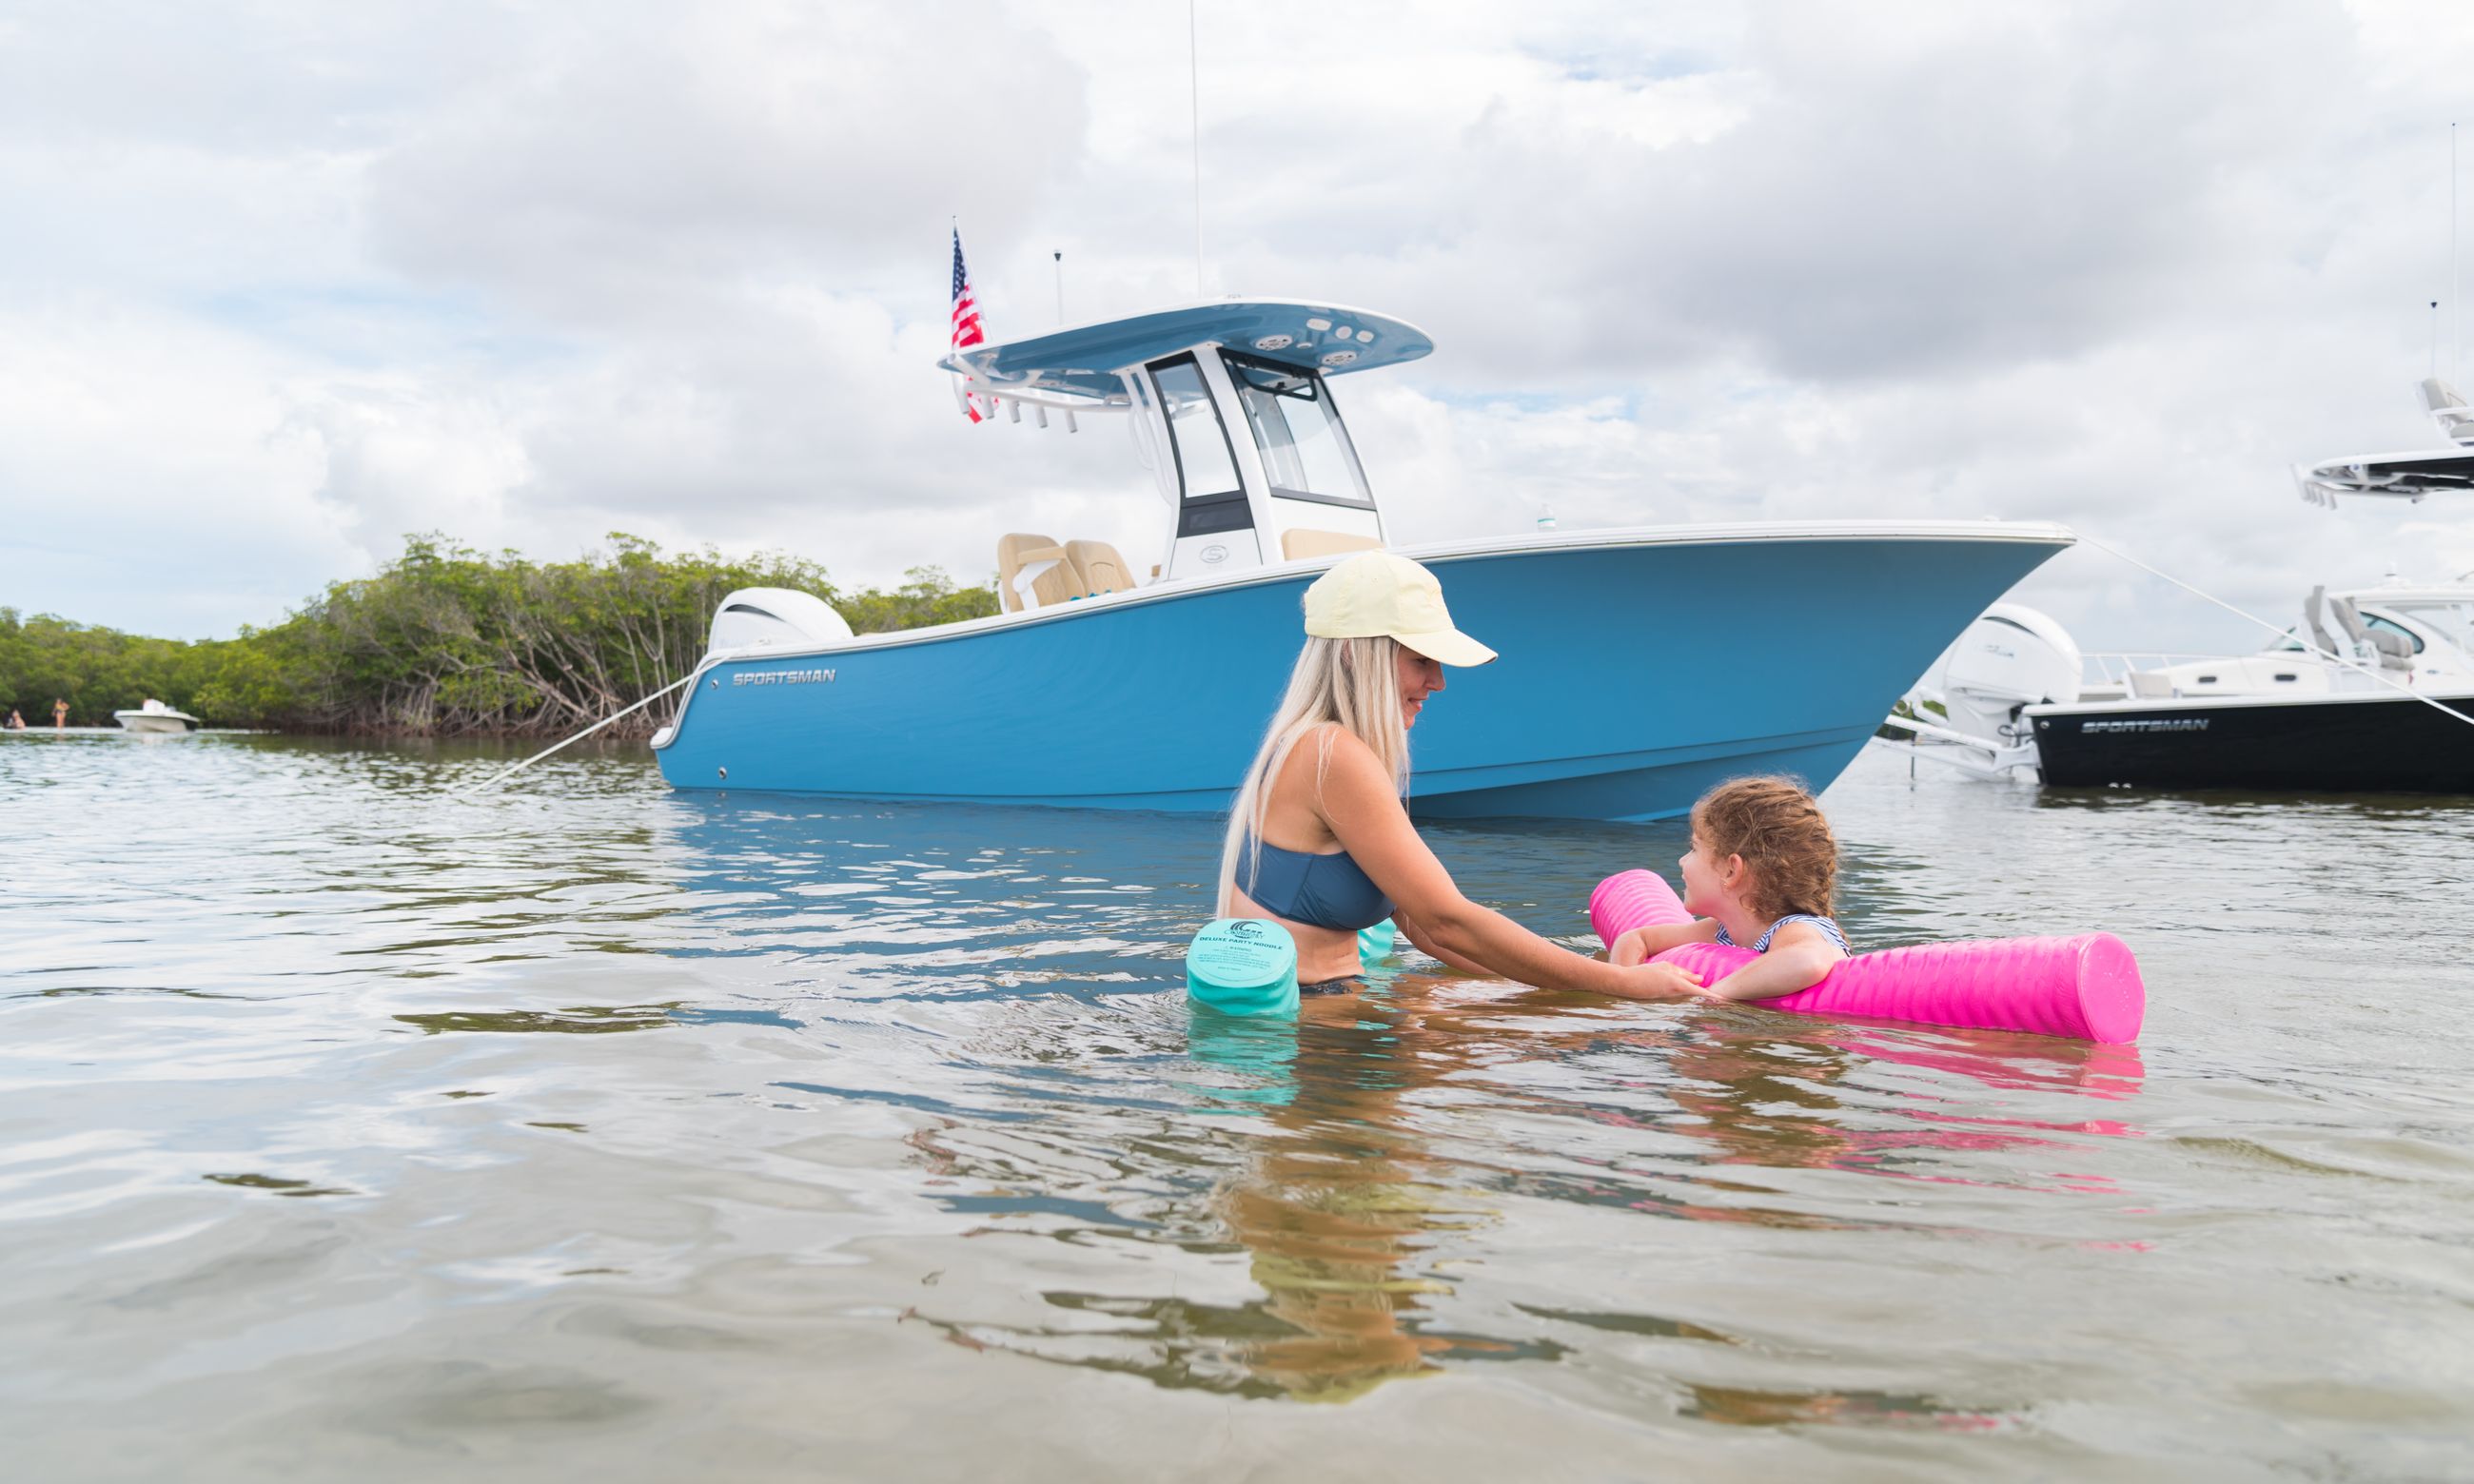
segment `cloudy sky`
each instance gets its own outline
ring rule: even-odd
[[[563,558],[619,529],[678,545],[787,548],[862,583],[927,562],[979,579],[1005,530],[1108,537],[1147,564],[1159,508],[1120,430],[967,425],[934,365],[946,341],[948,222],[958,216],[993,339],[1052,326],[1061,250],[1066,317],[1079,322],[1196,297],[1187,13],[1177,3],[543,3],[166,4],[20,0],[0,25],[0,605],[188,638],[275,620],[331,579],[367,574],[415,530]],[[1401,541],[1518,531],[1550,507],[1566,527],[1741,517],[1981,515],[2063,520],[2281,620],[2306,586],[2474,569],[2474,505],[2305,507],[2286,472],[2293,461],[2435,442],[2413,400],[2450,296],[2450,121],[2474,157],[2474,13],[2459,3],[2030,3],[1379,5],[1369,0],[1202,0],[1198,20],[1204,292],[1323,297],[1405,317],[1436,336],[1432,359],[1345,382],[1344,399]],[[2247,630],[2085,549],[2023,588],[2094,647],[2241,645]]]

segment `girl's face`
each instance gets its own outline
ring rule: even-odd
[[[1418,654],[1403,645],[1395,645],[1395,671],[1401,697],[1403,727],[1414,727],[1427,696],[1446,688],[1441,662]]]
[[[1714,860],[1697,827],[1692,834],[1690,848],[1678,863],[1684,884],[1683,900],[1686,910],[1698,917],[1710,917],[1726,902],[1727,866],[1738,858],[1731,855],[1724,860]]]

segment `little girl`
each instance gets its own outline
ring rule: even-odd
[[[1758,1000],[1795,993],[1819,983],[1850,951],[1844,935],[1830,915],[1836,860],[1835,839],[1815,799],[1795,781],[1775,776],[1733,779],[1709,792],[1692,809],[1691,850],[1680,859],[1684,906],[1697,918],[1690,923],[1633,928],[1611,945],[1610,962],[1627,967],[1686,943],[1748,944],[1759,958],[1701,990],[1701,993],[1734,1000]]]

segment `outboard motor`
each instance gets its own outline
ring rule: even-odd
[[[823,599],[800,590],[770,587],[737,589],[728,594],[716,610],[710,633],[707,653],[762,648],[803,649],[850,640],[855,635],[847,621]]]
[[[2009,746],[2030,740],[2019,715],[2025,706],[2050,701],[2070,702],[2078,699],[2082,663],[2081,651],[2067,632],[2051,617],[2023,605],[1997,603],[1970,625],[1951,648],[1942,682],[1950,728]]]

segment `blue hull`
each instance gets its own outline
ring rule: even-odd
[[[1968,532],[1570,539],[1460,553],[1409,551],[1437,570],[1458,625],[1501,654],[1494,665],[1452,672],[1413,730],[1414,811],[1427,817],[1540,816],[1641,821],[1681,815],[1713,782],[1744,772],[1786,772],[1824,788],[1856,754],[1893,703],[1967,622],[2071,539],[2056,528],[1983,527]],[[1271,716],[1301,640],[1299,596],[1320,568],[1278,568],[1238,582],[1152,590],[783,658],[718,661],[700,677],[658,761],[673,787],[1195,812],[1223,811]]]

